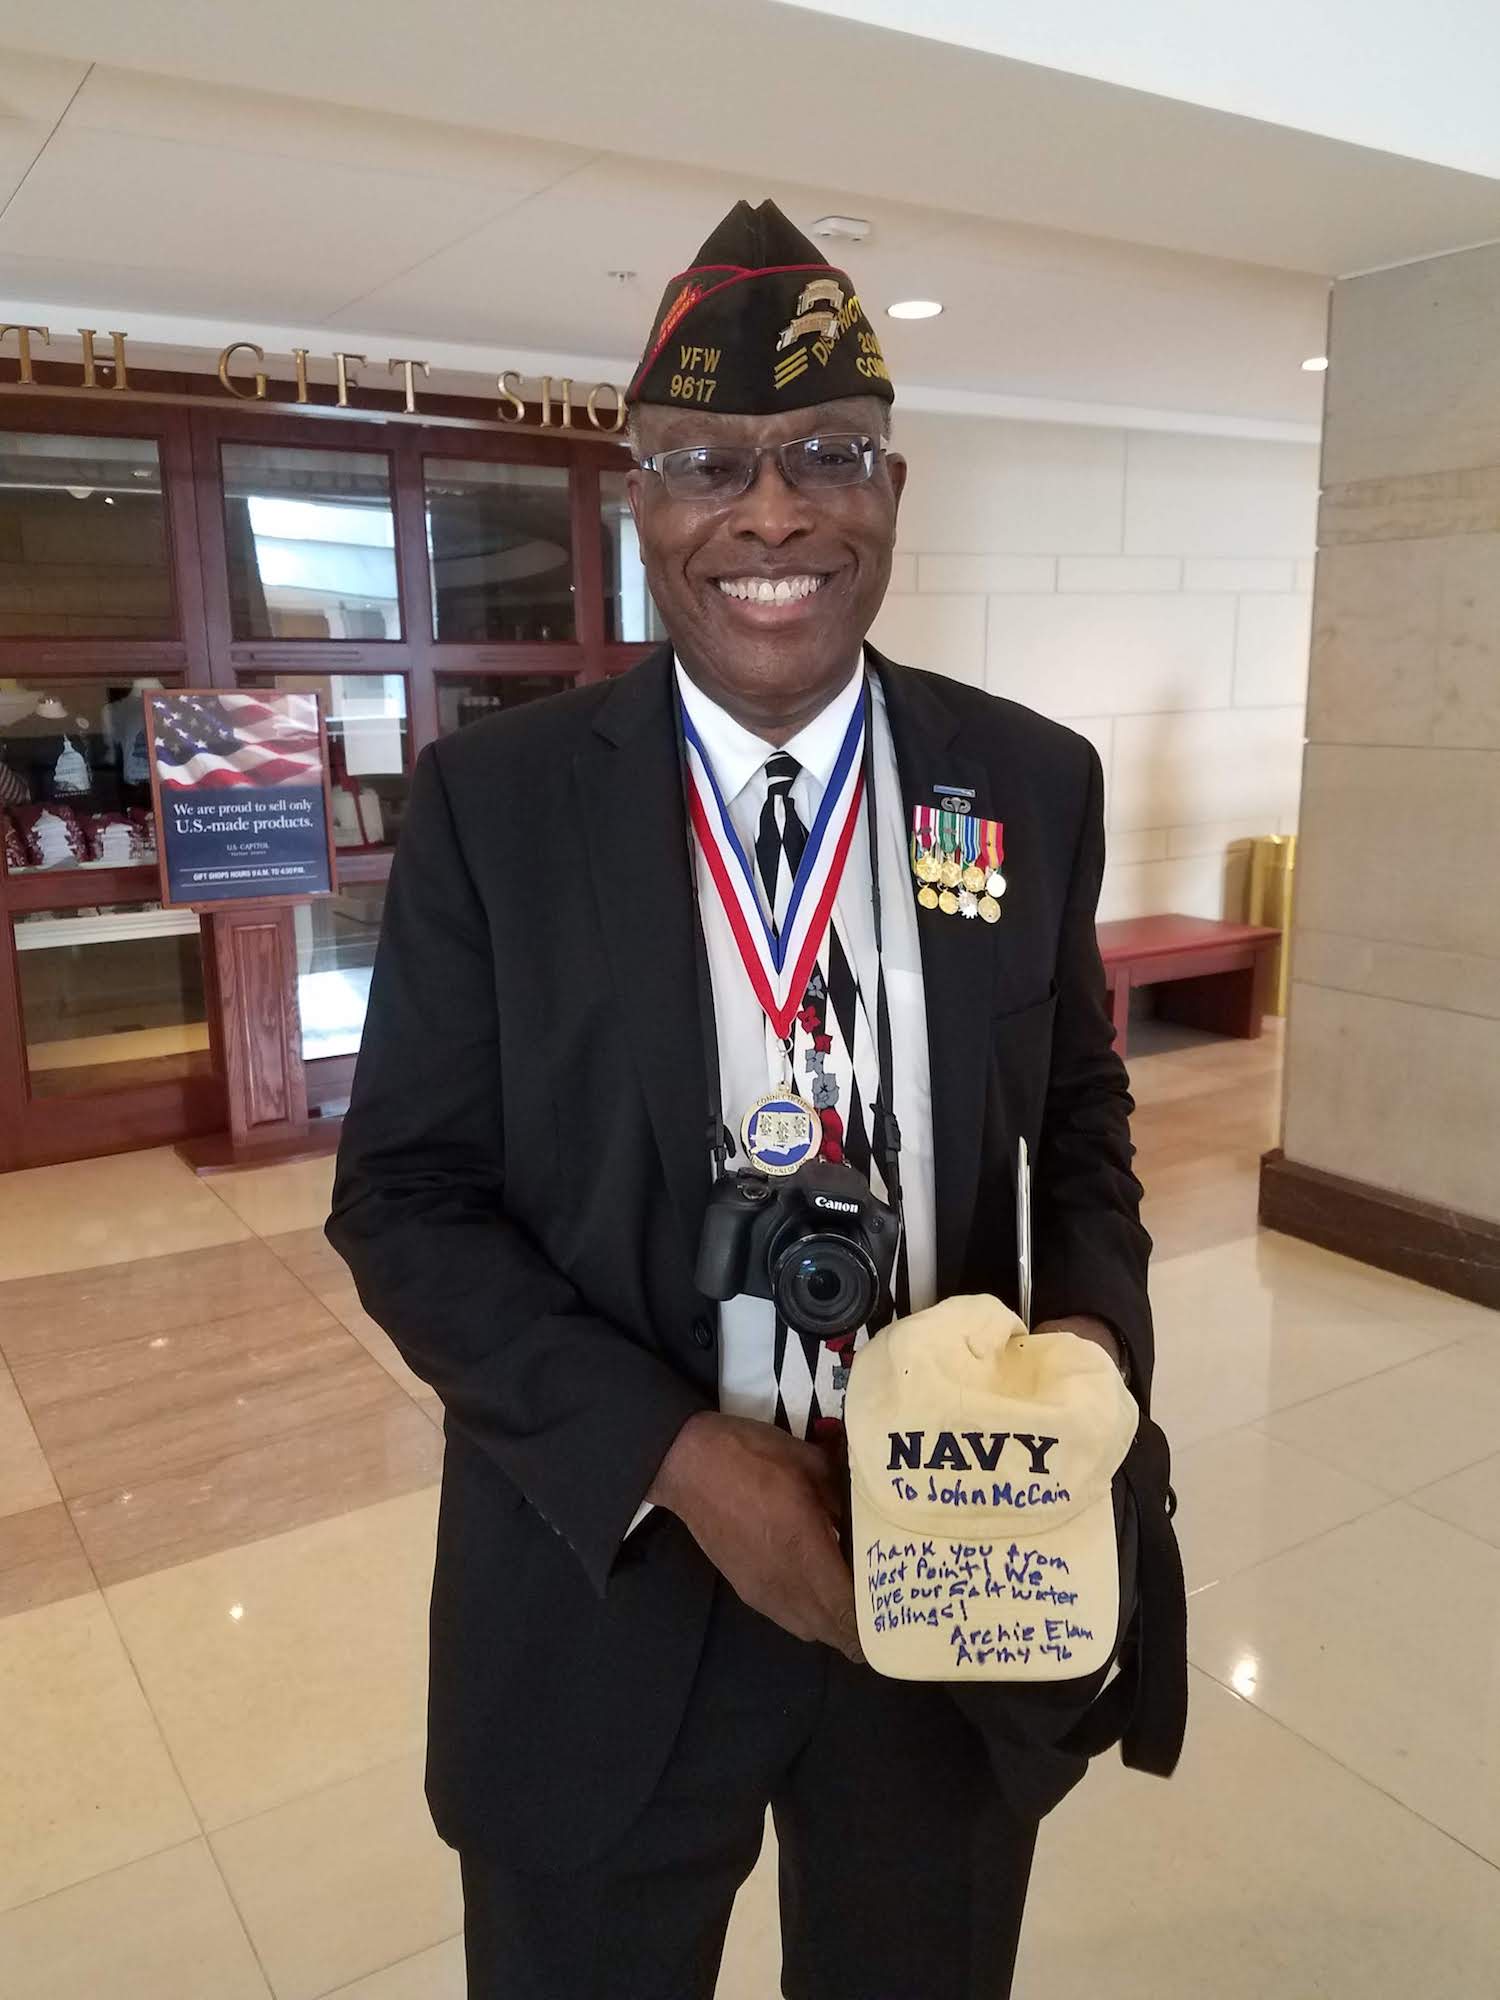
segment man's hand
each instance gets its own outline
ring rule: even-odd
[[[1120,1371],[1128,1379],[1128,1369],[1121,1343],[1111,1327],[1101,1319],[1086,1314],[1070,1318],[1053,1318],[1040,1323],[1031,1330],[1037,1334],[1061,1331],[1070,1331],[1100,1347],[1107,1353]]]
[[[852,1574],[837,1545],[845,1498],[829,1455],[818,1445],[801,1442],[765,1423],[705,1411],[690,1418],[671,1445],[646,1498],[678,1515],[710,1560],[745,1603],[800,1639],[825,1643],[857,1662],[860,1658]]]

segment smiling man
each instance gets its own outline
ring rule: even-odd
[[[394,869],[328,1234],[353,1267],[364,1304],[445,1402],[447,1446],[433,1603],[428,1794],[439,1831],[462,1853],[470,1995],[482,2000],[711,2000],[731,1906],[774,1814],[779,1846],[784,1992],[798,2000],[1000,2000],[1008,1991],[1037,1824],[1108,1742],[1155,1771],[1176,1759],[1185,1673],[1164,1446],[1145,1418],[1116,1488],[1122,1606],[1116,1678],[966,1689],[881,1679],[857,1643],[840,1418],[848,1373],[885,1323],[959,1293],[990,1293],[1103,1346],[1146,1411],[1153,1353],[1125,1074],[1114,1054],[1092,921],[1103,859],[1100,764],[1086,741],[1007,702],[885,660],[864,643],[888,585],[905,466],[887,443],[892,392],[878,342],[852,285],[770,204],[739,204],[666,291],[631,391],[632,500],[650,585],[672,642],[628,676],[471,727],[423,753]],[[1023,1281],[1016,1188],[1021,1142],[1034,1163],[1032,1255]]]

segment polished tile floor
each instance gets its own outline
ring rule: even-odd
[[[441,1447],[439,1407],[366,1316],[319,1230],[331,1171],[326,1161],[199,1182],[165,1151],[0,1179],[0,1997],[15,2000],[457,2000],[463,1989],[456,1865],[429,1830],[421,1795],[425,1614]],[[1141,1037],[1133,1062],[1140,1164],[1155,1239],[1160,1412],[1174,1435],[1191,1606],[1194,1713],[1182,1771],[1166,1786],[1105,1760],[1045,1828],[1017,1986],[1023,2000],[1385,2000],[1493,2000],[1500,1991],[1500,1319],[1479,1309],[1255,1229],[1256,1159],[1274,1136],[1280,1052],[1274,1031],[1258,1044]],[[735,1912],[720,2000],[768,2000],[777,1991],[773,1860],[769,1845]]]

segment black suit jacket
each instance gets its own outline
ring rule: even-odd
[[[391,881],[327,1234],[352,1268],[363,1304],[445,1402],[447,1443],[433,1599],[428,1793],[440,1833],[455,1844],[516,1851],[541,1864],[584,1860],[618,1836],[645,1801],[674,1739],[698,1658],[714,1574],[678,1520],[660,1513],[627,1542],[626,1529],[680,1425],[717,1401],[715,1308],[693,1286],[694,1257],[709,1184],[707,1084],[695,980],[697,940],[674,721],[672,654],[666,648],[625,677],[505,714],[433,744],[419,759]],[[1113,1052],[1093,920],[1103,858],[1101,767],[1086,740],[1020,707],[870,655],[883,680],[902,783],[902,817],[946,787],[972,787],[976,812],[1003,821],[1007,891],[998,925],[919,912],[931,1065],[940,1295],[985,1290],[1016,1304],[1015,1158],[1023,1133],[1033,1154],[1034,1317],[1092,1312],[1119,1330],[1143,1410],[1149,1403],[1153,1343],[1124,1068]],[[1084,1697],[1046,1690],[980,1690],[998,1767],[1041,1810],[1083,1766],[1063,1740]],[[1153,1468],[1148,1507],[1165,1522],[1165,1465]]]

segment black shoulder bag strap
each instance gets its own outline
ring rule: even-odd
[[[1166,1778],[1175,1769],[1184,1742],[1188,1703],[1186,1594],[1181,1559],[1171,1523],[1170,1453],[1164,1433],[1145,1416],[1121,1469],[1135,1507],[1139,1535],[1136,1615],[1124,1645],[1119,1672],[1066,1737],[1064,1748],[1091,1757],[1119,1741],[1124,1764]]]

